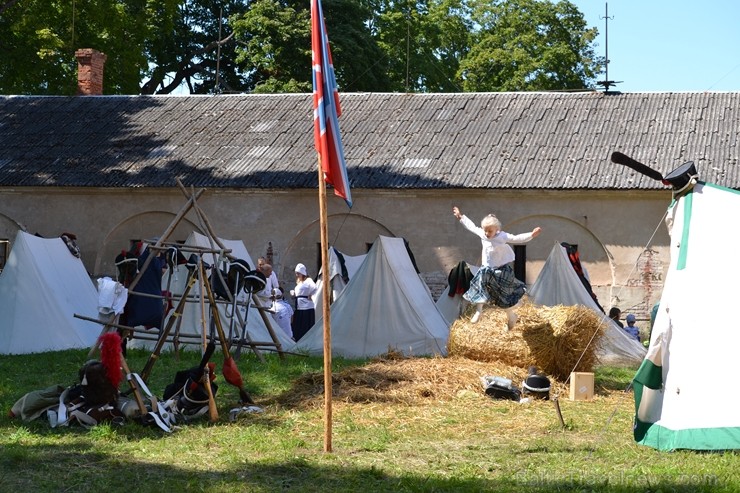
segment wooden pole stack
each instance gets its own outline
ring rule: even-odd
[[[149,253],[139,271],[128,287],[129,296],[157,296],[135,292],[134,289],[154,257],[169,246],[176,245],[168,240],[182,220],[192,211],[196,217],[196,221],[208,238],[211,247],[183,246],[183,250],[195,253],[201,257],[209,253],[232,262],[235,258],[218,237],[210,221],[197,202],[206,189],[188,190],[178,178],[177,185],[187,200],[153,245],[148,246]],[[232,316],[236,316],[242,331],[239,344],[248,346],[262,362],[265,362],[261,350],[274,350],[284,359],[285,353],[273,327],[271,319],[260,307],[256,297],[253,293],[251,303],[247,301],[247,307],[256,306],[272,340],[268,341],[252,341],[246,330],[246,321],[239,310],[233,310]],[[194,302],[203,304],[216,302],[205,299],[203,283],[207,283],[208,279],[200,279],[202,293],[197,297],[189,297],[188,294],[195,282],[189,284],[190,289],[179,298],[175,311],[170,314],[170,319],[159,333],[155,350],[142,373],[144,380],[148,377],[152,366],[158,357],[158,352],[166,342],[177,342],[181,336],[178,329],[173,338],[170,334],[175,322],[180,320],[185,303]],[[102,321],[84,318],[104,325],[101,334],[114,329],[127,329],[131,337],[150,340],[152,335],[140,330],[118,324],[118,316]],[[210,312],[212,317],[220,316],[218,309],[207,310],[203,305],[202,313]],[[216,264],[214,272],[225,285],[221,271]],[[100,345],[97,341],[90,351],[90,358]],[[205,349],[206,342],[205,329],[202,334],[201,343]],[[235,301],[230,292],[228,303],[235,305]],[[219,343],[229,345],[231,341],[221,340]]]

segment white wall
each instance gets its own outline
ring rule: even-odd
[[[405,237],[409,242],[420,270],[430,277],[444,276],[461,260],[479,264],[480,242],[454,220],[451,210],[455,204],[476,223],[487,213],[496,213],[509,233],[520,233],[541,225],[544,233],[527,245],[527,282],[532,283],[556,240],[578,244],[582,261],[603,307],[615,305],[644,317],[658,298],[668,261],[668,235],[662,220],[671,199],[670,191],[630,191],[410,190],[353,190],[354,208],[350,211],[342,199],[328,196],[329,242],[348,255],[361,255],[379,234]],[[63,232],[76,233],[87,270],[94,276],[115,274],[114,256],[128,247],[128,239],[159,237],[187,201],[178,189],[105,190],[36,188],[0,190],[0,238],[14,238],[19,225],[44,236],[57,236]],[[318,270],[319,216],[318,194],[313,190],[207,190],[198,202],[220,237],[243,240],[254,258],[265,254],[269,243],[273,245],[275,269],[282,283],[293,283],[293,268],[296,262],[306,263],[312,276]],[[192,211],[180,224],[171,238],[183,241],[192,229],[204,231]]]

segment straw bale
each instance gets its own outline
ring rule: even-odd
[[[526,299],[517,307],[518,321],[512,331],[507,330],[507,319],[505,311],[497,308],[485,308],[480,321],[476,324],[469,323],[470,311],[452,325],[448,343],[448,357],[413,358],[391,350],[360,367],[347,368],[332,375],[332,394],[334,402],[420,405],[433,400],[448,401],[470,392],[485,395],[480,378],[489,375],[511,379],[518,387],[526,377],[529,366],[535,366],[552,380],[552,395],[568,394],[566,383],[572,371],[592,371],[596,362],[596,352],[603,329],[601,318],[588,308],[576,306],[543,307],[529,303]],[[324,380],[323,372],[303,374],[293,382],[292,388],[274,400],[282,406],[317,407],[323,406]]]
[[[564,306],[546,307],[533,304],[525,300],[516,310],[519,319],[512,331],[507,330],[506,315],[504,310],[496,308],[485,308],[481,318],[477,324],[470,324],[468,315],[458,319],[451,327],[448,345],[448,354],[481,361],[498,361],[504,364],[524,368],[534,365],[546,373],[561,381],[566,381],[572,371],[591,371],[597,362],[596,353],[603,330],[602,320],[591,309],[581,306]]]
[[[526,368],[534,364],[530,349],[522,337],[521,333],[516,325],[512,331],[508,331],[506,314],[503,310],[490,308],[484,310],[480,320],[475,324],[469,323],[469,317],[465,316],[456,320],[451,327],[448,342],[448,355],[457,356],[479,361],[492,362],[499,362],[505,365]]]
[[[552,307],[537,306],[529,304],[521,309],[519,325],[523,339],[525,340],[538,367],[561,380],[566,380],[572,371],[592,371],[597,362],[597,353],[604,326],[602,319],[589,308],[582,306],[567,306],[559,305]]]

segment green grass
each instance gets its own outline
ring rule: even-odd
[[[570,402],[564,395],[559,401],[567,428],[561,430],[553,402],[539,401],[526,404],[492,400],[481,392],[461,391],[452,399],[420,398],[410,404],[380,398],[357,403],[337,398],[333,401],[332,453],[324,453],[324,409],[320,391],[302,402],[286,398],[304,391],[295,381],[307,373],[322,374],[323,364],[320,358],[289,357],[284,361],[271,354],[263,364],[250,354],[238,361],[247,389],[266,411],[229,422],[227,413],[238,401],[238,390],[219,379],[218,405],[221,419],[213,425],[205,420],[188,424],[170,435],[131,421],[123,426],[101,425],[89,431],[79,427],[51,429],[43,418],[26,424],[5,415],[15,401],[27,392],[56,384],[69,385],[76,382],[78,369],[86,361],[86,351],[67,351],[35,355],[0,356],[0,404],[3,408],[0,431],[0,491],[107,491],[308,492],[468,492],[491,491],[542,492],[567,491],[650,492],[740,491],[740,459],[735,453],[661,452],[634,443],[632,436],[633,397],[625,389],[635,371],[600,367],[596,373],[597,396],[591,401]],[[196,365],[200,356],[186,353],[179,360],[167,353],[155,365],[148,384],[159,396],[176,371]],[[134,371],[141,371],[150,353],[130,350],[127,361]],[[366,362],[334,359],[334,374]],[[221,356],[214,358],[220,368]]]

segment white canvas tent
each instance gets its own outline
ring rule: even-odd
[[[203,308],[199,301],[201,297],[199,283],[196,283],[189,294],[197,299],[187,303],[182,314],[179,331],[180,335],[203,336],[203,321],[206,321],[205,333],[207,338],[209,334],[208,320],[210,320],[209,306],[205,292],[205,320],[202,312]],[[247,332],[253,342],[273,342],[271,334],[258,310],[251,301],[249,311],[243,305],[238,308],[243,318],[246,313]],[[247,262],[252,269],[256,267],[242,240],[219,239],[225,248],[231,250],[230,255]],[[169,289],[175,296],[181,295],[186,287],[188,272],[186,266],[182,265],[174,267]],[[218,245],[212,245],[208,237],[193,231],[186,240],[185,245],[199,247],[205,249],[218,249]],[[295,342],[273,322],[268,312],[266,317],[281,345],[281,350],[290,351]],[[217,303],[227,338],[230,330],[230,316],[232,307],[224,303]],[[215,254],[207,253],[202,256],[205,262],[211,265],[215,265],[217,258]],[[154,341],[137,340],[135,347],[151,348],[155,345]],[[237,317],[233,317],[233,332],[235,337],[239,334]],[[246,303],[247,295],[244,290],[237,297],[238,302]],[[162,283],[163,291],[167,287],[169,272],[163,275]],[[190,349],[202,349],[197,345],[183,346]],[[172,348],[169,342],[164,348]],[[184,252],[185,257],[189,256],[190,252]],[[245,352],[250,349],[245,347]]]
[[[366,254],[355,256],[350,256],[337,251],[334,247],[329,247],[329,278],[331,283],[333,303],[337,300],[348,283],[343,276],[343,265],[349,280],[353,277],[366,257]],[[324,278],[323,274],[316,283],[317,287],[317,292],[311,297],[315,305],[319,311],[323,305],[324,283]]]
[[[663,450],[683,449],[704,450],[740,449],[740,395],[734,385],[735,364],[740,346],[737,311],[738,296],[734,285],[740,274],[738,255],[739,231],[726,222],[740,214],[740,195],[737,191],[699,182],[690,192],[672,203],[666,220],[671,238],[670,247],[671,259],[651,337],[647,355],[633,382],[636,410],[634,436],[639,443]]]
[[[391,349],[413,356],[445,354],[449,332],[447,323],[436,307],[427,286],[416,271],[408,253],[403,239],[379,236],[364,261],[339,298],[330,308],[332,354],[345,357],[370,357],[385,353]],[[323,354],[323,318],[320,306],[317,310],[317,322],[300,341],[296,342],[295,350],[316,354]]]
[[[100,326],[74,317],[74,313],[98,319],[98,297],[96,288],[79,258],[73,256],[61,238],[41,238],[19,230],[5,267],[0,275],[0,354],[24,354],[76,348],[89,348],[96,340],[100,332]]]
[[[639,365],[646,354],[646,350],[639,341],[634,339],[622,329],[601,310],[581,281],[571,263],[564,247],[556,242],[540,273],[529,291],[529,297],[537,304],[548,306],[565,305],[581,305],[592,309],[602,320],[604,332],[601,339],[598,355],[601,362],[606,364],[621,365]]]

